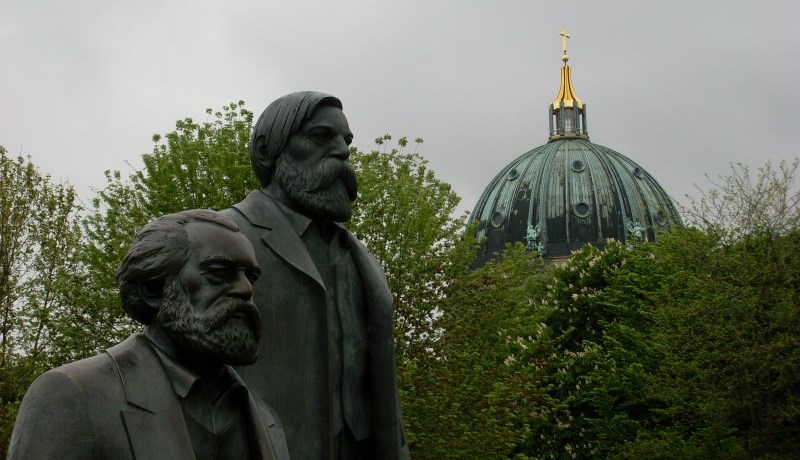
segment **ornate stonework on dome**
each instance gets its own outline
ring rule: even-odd
[[[564,48],[560,94],[550,106],[550,137],[548,143],[525,153],[505,167],[488,185],[472,212],[471,219],[480,221],[477,237],[485,239],[474,266],[481,266],[510,242],[521,242],[547,259],[564,258],[586,244],[602,247],[609,238],[629,244],[655,240],[658,233],[681,223],[679,215],[668,195],[650,174],[633,161],[616,151],[590,142],[586,128],[586,105],[574,94],[566,51],[566,31],[562,29]]]

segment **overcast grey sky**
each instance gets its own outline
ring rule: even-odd
[[[704,183],[704,173],[725,173],[731,161],[753,166],[798,156],[800,57],[800,2],[792,1],[492,1],[440,0],[371,1],[216,1],[0,0],[0,143],[12,154],[24,153],[56,180],[72,182],[86,202],[104,182],[103,170],[119,169],[127,174],[152,147],[151,135],[171,131],[176,120],[189,116],[205,121],[205,110],[243,99],[256,116],[275,98],[292,91],[311,89],[332,93],[341,99],[359,148],[370,149],[375,138],[385,133],[425,138],[422,151],[436,173],[463,197],[462,208],[471,209],[490,180],[508,162],[548,140],[547,106],[558,92],[562,26],[568,29],[573,82],[578,96],[587,104],[590,140],[625,154],[653,174],[670,195],[679,200],[697,183]]]

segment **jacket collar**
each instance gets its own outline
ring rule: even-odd
[[[136,458],[141,459],[157,458],[184,459],[194,459],[193,450],[180,405],[174,389],[158,356],[147,338],[141,334],[134,334],[120,344],[107,350],[117,367],[128,403],[134,407],[122,411],[126,429]],[[280,431],[277,441],[283,436],[279,426],[271,413],[262,409],[248,390],[248,417],[254,438],[254,458],[263,459],[271,459],[275,457],[269,435],[269,431]],[[232,367],[226,366],[228,372],[234,381],[246,388],[245,383]]]
[[[120,344],[107,350],[117,368],[129,407],[122,410],[122,415],[134,455],[137,459],[154,458],[194,459],[190,438],[184,422],[180,404],[161,364],[146,338],[140,334],[134,334]],[[163,442],[168,438],[171,442]]]
[[[265,229],[261,237],[262,241],[286,262],[313,279],[325,290],[324,283],[301,237],[302,232],[298,233],[299,225],[292,225],[287,213],[275,200],[260,189],[252,192],[241,202],[233,206],[253,225]],[[345,234],[345,244],[350,251],[364,283],[370,301],[383,305],[391,305],[391,297],[383,270],[379,262],[370,255],[362,243],[351,233],[341,225],[337,224]],[[391,313],[391,307],[387,308]]]
[[[240,211],[251,224],[266,229],[261,237],[262,241],[281,258],[295,268],[316,281],[324,291],[325,287],[323,280],[297,230],[285,213],[274,199],[262,191],[258,190],[252,192],[241,202],[233,206]]]

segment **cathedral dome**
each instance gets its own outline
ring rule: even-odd
[[[550,138],[547,144],[537,147],[514,160],[492,180],[478,201],[470,218],[479,221],[478,237],[484,240],[475,265],[480,266],[509,242],[521,242],[547,259],[565,258],[585,244],[602,247],[610,238],[628,244],[655,240],[658,233],[682,222],[670,198],[651,175],[631,159],[609,148],[590,142],[586,128],[586,106],[574,93],[566,51],[566,32],[562,30],[564,41],[564,65],[561,69],[561,86],[558,97],[549,107],[550,119]]]

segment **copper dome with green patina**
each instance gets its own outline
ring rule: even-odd
[[[559,97],[549,106],[550,122],[550,135],[548,143],[523,154],[503,169],[488,185],[471,214],[471,219],[479,221],[478,237],[484,240],[475,265],[482,265],[509,242],[523,242],[529,249],[538,251],[544,258],[564,258],[587,243],[601,247],[610,239],[630,244],[646,241],[654,241],[659,233],[682,223],[671,198],[650,174],[626,156],[609,148],[590,142],[586,125],[586,105],[575,96],[565,49]]]

